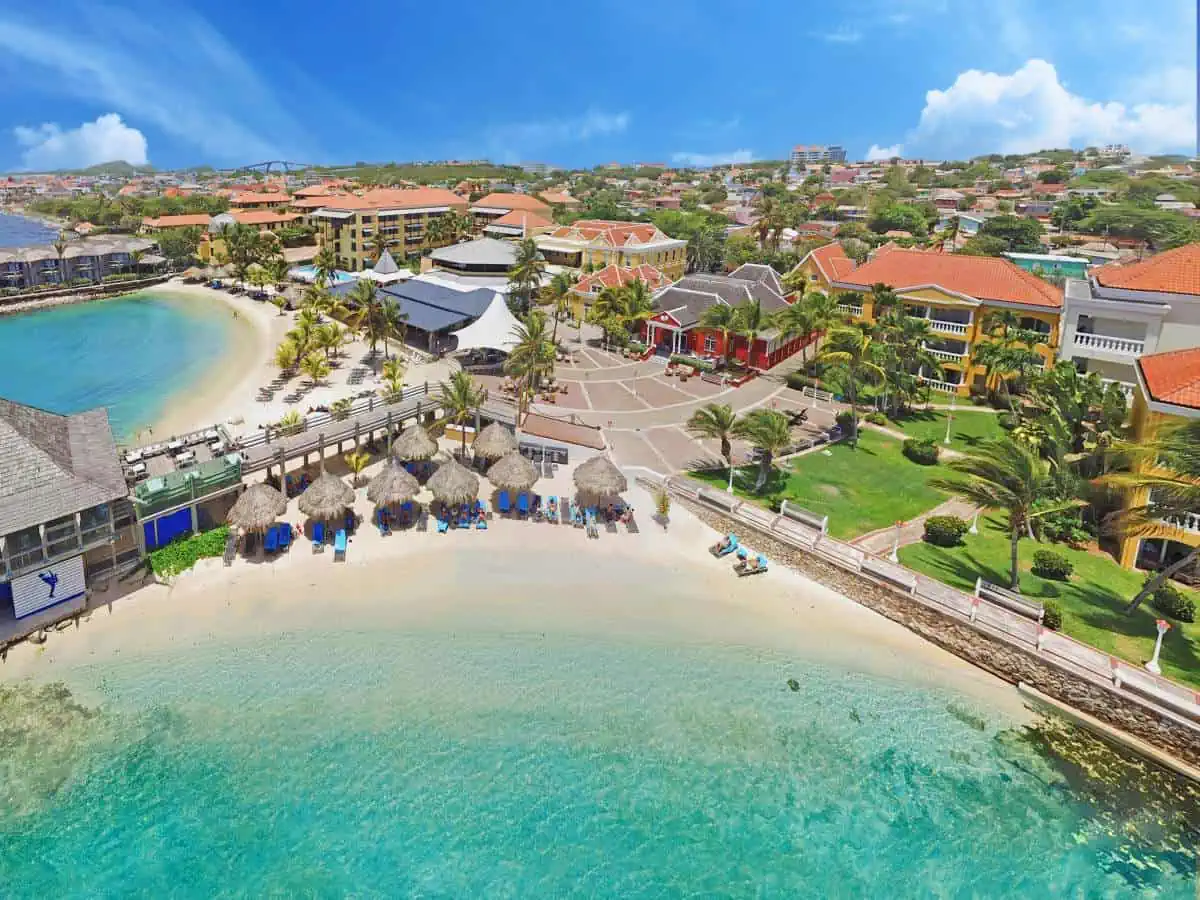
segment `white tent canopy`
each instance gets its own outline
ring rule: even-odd
[[[385,284],[410,278],[412,274],[410,270],[399,268],[388,250],[384,249],[383,254],[372,269],[358,273],[358,277],[370,279]]]
[[[475,349],[491,349],[509,353],[518,344],[513,330],[521,324],[510,311],[504,297],[495,294],[489,306],[477,320],[452,334],[457,340],[457,351],[465,351]]]

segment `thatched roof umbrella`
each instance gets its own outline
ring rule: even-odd
[[[489,460],[497,460],[518,449],[517,441],[512,433],[499,423],[492,423],[482,429],[472,444],[474,458]]]
[[[451,457],[441,464],[438,469],[429,479],[426,484],[436,499],[446,505],[455,505],[473,501],[478,497],[479,478]]]
[[[581,493],[597,497],[613,496],[625,491],[628,487],[626,478],[615,465],[606,456],[596,456],[579,466],[574,473],[574,483]]]
[[[255,532],[267,530],[274,523],[277,517],[285,513],[287,506],[287,498],[274,488],[264,483],[258,483],[252,485],[244,491],[231,508],[227,516],[228,523],[244,531]]]
[[[367,498],[377,506],[386,506],[403,503],[413,499],[420,490],[419,482],[395,461],[390,461],[384,467],[370,482],[367,489]]]
[[[507,454],[491,466],[487,473],[488,480],[498,489],[519,492],[527,491],[534,484],[538,477],[537,469],[532,462],[516,451]]]
[[[415,423],[404,430],[392,445],[391,452],[393,457],[398,460],[406,461],[427,460],[432,458],[437,452],[438,448],[436,443],[419,423]]]
[[[337,476],[328,472],[323,472],[308,486],[300,497],[298,505],[301,512],[313,519],[323,521],[335,518],[343,513],[354,501],[354,490]]]

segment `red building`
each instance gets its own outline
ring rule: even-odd
[[[769,265],[745,264],[729,275],[693,274],[662,291],[655,297],[656,313],[644,322],[643,339],[662,355],[681,354],[718,359],[726,357],[725,339],[720,331],[700,324],[706,309],[719,304],[735,308],[747,304],[759,304],[764,315],[776,312],[788,306],[778,274]],[[751,344],[742,336],[730,335],[730,357],[752,368],[764,370],[779,364],[806,345],[813,336],[791,338],[784,342],[776,330],[767,328]]]

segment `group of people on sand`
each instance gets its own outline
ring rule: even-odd
[[[766,558],[761,554],[751,555],[750,551],[740,544],[736,535],[731,532],[709,547],[709,552],[717,558],[721,558],[733,553],[736,557],[734,571],[740,576],[765,571],[767,567]]]

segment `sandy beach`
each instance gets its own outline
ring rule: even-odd
[[[1029,715],[1015,689],[848,599],[781,566],[755,577],[736,578],[729,562],[713,559],[705,549],[718,535],[686,511],[679,508],[665,531],[645,512],[639,513],[640,533],[602,531],[599,540],[588,540],[581,529],[497,518],[484,532],[397,532],[384,538],[367,525],[351,540],[346,562],[335,562],[331,548],[316,554],[302,538],[286,556],[270,561],[240,558],[228,569],[218,559],[205,560],[170,586],[150,585],[96,609],[79,628],[51,633],[45,645],[24,644],[13,648],[0,672],[6,678],[71,679],[72,671],[148,655],[168,655],[181,649],[300,631],[377,630],[598,635],[670,645],[700,642],[784,651],[822,664],[958,691],[1020,720]],[[626,495],[637,510],[652,510],[652,497],[633,484]],[[369,508],[361,488],[356,506],[361,513]],[[299,521],[293,502],[288,518]]]

